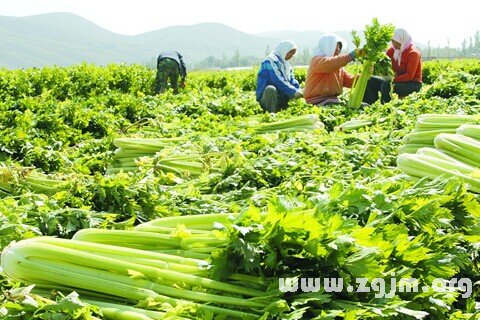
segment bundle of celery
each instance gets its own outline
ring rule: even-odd
[[[394,26],[390,24],[383,25],[379,24],[378,20],[374,18],[371,25],[366,25],[364,33],[366,43],[363,48],[365,51],[365,57],[359,57],[359,59],[362,63],[360,75],[356,77],[350,92],[350,97],[348,103],[350,107],[356,108],[360,107],[363,99],[368,81],[371,75],[372,70],[376,62],[382,58],[389,42],[393,36]],[[360,40],[355,31],[351,33],[357,48],[360,44]]]
[[[461,115],[439,114],[423,114],[418,117],[414,129],[402,139],[406,143],[398,149],[399,153],[414,153],[419,149],[425,147],[434,147],[434,140],[436,136],[442,133],[456,133],[457,128],[458,128],[464,124],[473,123],[477,123],[480,119],[478,115]]]
[[[172,172],[178,175],[197,176],[201,174],[205,171],[204,164],[204,159],[209,155],[201,155],[196,154],[192,155],[179,156],[167,157],[160,157],[162,156],[155,157],[154,162],[155,169],[166,172]]]
[[[384,52],[387,48],[388,43],[392,39],[394,28],[392,24],[381,25],[376,18],[374,18],[371,25],[367,25],[364,32],[366,43],[363,48],[365,51],[365,56],[357,58],[362,62],[360,75],[356,76],[350,91],[350,97],[348,101],[348,106],[355,108],[359,108],[362,103],[366,88],[376,62],[383,58]],[[353,41],[358,48],[360,45],[360,39],[355,31],[352,31]]]
[[[449,163],[447,169],[451,167],[452,164],[457,166],[456,169],[463,173],[472,174],[476,169],[476,168],[458,160],[458,159],[449,155],[444,151],[439,149],[429,147],[425,147],[417,150],[417,154],[426,156],[433,157],[433,163],[439,163],[443,164],[445,162],[439,162],[435,160],[438,159],[443,160]]]
[[[140,224],[135,227],[136,230],[155,232],[160,232],[169,233],[175,230],[179,227],[183,226],[190,230],[205,231],[209,231],[222,228],[224,224],[231,224],[235,217],[230,214],[202,214],[204,215],[186,216],[178,216],[164,217]]]
[[[480,176],[477,169],[457,161],[452,161],[441,154],[435,153],[429,153],[428,155],[423,153],[411,154],[405,153],[399,155],[397,158],[397,167],[409,175],[418,178],[423,178],[436,179],[440,177],[448,178],[451,177],[457,177],[461,180],[466,183],[469,189],[480,194]]]
[[[163,232],[153,232],[142,230],[138,231],[132,230],[116,230],[94,229],[83,229],[77,232],[72,239],[76,240],[92,242],[134,248],[144,250],[148,250],[161,252],[164,250],[180,250],[178,249],[191,250],[194,252],[208,253],[217,247],[223,246],[228,241],[221,234],[217,234],[213,231],[205,231],[173,229],[173,227],[171,232],[161,231]]]
[[[300,116],[270,123],[265,123],[254,127],[255,133],[267,133],[283,131],[306,131],[324,128],[324,124],[319,120],[318,115],[312,114],[308,115]]]
[[[213,251],[223,248],[228,245],[229,241],[225,234],[227,227],[232,225],[236,217],[230,214],[202,214],[204,215],[165,217],[156,219],[136,226],[134,231],[87,229],[81,230],[74,235],[74,240],[119,246],[150,251],[159,254],[165,254],[188,258],[199,259],[198,264],[208,265],[207,261]],[[257,277],[236,274],[230,279],[239,281],[252,287],[260,287],[265,290],[264,281]],[[206,270],[202,270],[194,272],[199,275],[206,275]]]
[[[115,315],[122,311],[114,311],[120,307],[108,305],[121,298],[131,301],[131,306],[146,300],[180,307],[187,305],[195,314],[204,312],[222,315],[231,318],[256,318],[261,314],[263,309],[276,300],[263,291],[237,284],[212,280],[205,276],[204,261],[172,255],[90,242],[42,237],[15,242],[5,248],[1,256],[1,266],[6,275],[16,281],[35,285],[39,288],[78,291],[87,298],[102,295],[102,302],[97,303],[101,307],[108,308],[106,316],[110,319],[115,319]],[[123,311],[128,313],[136,311],[129,309]],[[144,317],[145,320],[153,317]],[[107,316],[111,311],[111,317]]]
[[[119,246],[170,254],[186,257],[201,259],[207,259],[212,251],[225,246],[228,242],[221,230],[224,223],[230,223],[231,219],[230,215],[224,214],[206,214],[195,216],[181,216],[161,218],[136,226],[134,230],[122,230],[84,229],[77,232],[72,239],[77,240]]]
[[[449,134],[443,133],[436,136],[434,142],[436,148],[441,150],[447,154],[460,161],[466,164],[468,164],[477,168],[480,168],[480,140],[469,137],[459,134]]]
[[[115,152],[113,161],[111,165],[107,170],[107,174],[113,174],[122,171],[126,172],[136,170],[137,168],[137,160],[143,157],[153,157],[158,152],[162,150],[166,147],[179,144],[184,139],[178,138],[118,138],[114,139],[113,143],[117,148]]]
[[[468,124],[462,124],[456,131],[456,133],[465,136],[479,140],[480,140],[480,125]]]
[[[373,124],[373,121],[369,120],[357,119],[353,119],[343,123],[337,127],[335,127],[335,130],[346,132],[348,132],[365,127]]]
[[[17,192],[21,192],[21,190],[26,190],[30,192],[49,195],[52,195],[60,191],[68,189],[69,185],[68,181],[56,179],[50,176],[37,171],[32,168],[7,166],[3,164],[0,167],[0,190],[7,194],[12,194]]]
[[[466,182],[469,189],[475,192],[480,192],[480,141],[474,138],[479,137],[480,125],[461,125],[456,131],[458,133],[445,133],[435,134],[434,139],[435,148],[428,147],[418,149],[416,154],[401,154],[397,159],[397,164],[400,169],[409,175],[420,178],[425,177],[431,179],[435,179],[439,177],[457,177]],[[458,116],[454,118],[445,117],[436,117],[436,125],[440,125],[451,130],[452,127],[458,127],[459,121],[471,120],[473,116]],[[439,121],[444,119],[454,120],[450,122]],[[423,131],[422,133],[428,134],[432,131]],[[434,130],[438,132],[443,130]]]
[[[177,138],[154,139],[138,138],[119,138],[114,140],[114,144],[119,147],[115,152],[114,160],[112,164],[106,171],[107,174],[114,174],[122,171],[127,172],[137,170],[140,166],[148,168],[153,168],[158,171],[167,172],[171,172],[177,175],[186,176],[197,176],[203,173],[206,169],[206,162],[218,160],[223,155],[219,153],[199,154],[186,154],[181,150],[177,150],[171,147],[180,146],[179,142],[183,141],[183,139]]]

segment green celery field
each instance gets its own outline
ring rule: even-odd
[[[348,106],[348,89],[341,98],[342,104],[316,108],[302,99],[291,101],[288,108],[276,114],[265,114],[255,100],[256,69],[232,71],[193,71],[188,74],[186,87],[177,96],[170,92],[155,96],[153,89],[156,71],[140,65],[84,65],[0,71],[0,319],[84,320],[227,319],[410,319],[467,320],[480,319],[480,60],[424,61],[422,91],[404,98],[357,108]],[[294,72],[303,86],[307,70],[298,67]],[[327,285],[326,279],[342,280],[336,291]],[[407,278],[419,290],[403,290]]]

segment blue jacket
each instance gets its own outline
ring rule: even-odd
[[[257,79],[256,98],[258,102],[261,98],[265,89],[268,85],[274,85],[280,94],[289,98],[292,98],[297,91],[299,91],[300,86],[298,81],[294,78],[293,70],[289,64],[274,53],[272,53],[265,58],[260,67],[258,72]]]

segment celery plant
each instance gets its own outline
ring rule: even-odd
[[[364,32],[366,43],[364,47],[365,53],[365,57],[359,57],[359,59],[362,63],[361,72],[356,78],[350,93],[349,104],[350,107],[356,108],[360,107],[363,99],[368,81],[371,75],[372,70],[376,62],[380,60],[387,46],[393,35],[394,30],[394,26],[390,24],[381,25],[376,18],[374,18],[371,25],[367,25]],[[359,44],[358,38],[354,32],[352,32],[356,43]]]

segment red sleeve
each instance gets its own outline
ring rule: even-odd
[[[344,54],[331,57],[314,57],[311,62],[310,69],[311,67],[312,72],[325,73],[331,73],[337,71],[341,68],[348,64],[352,60],[348,54]]]
[[[351,88],[353,84],[354,78],[356,78],[352,75],[348,73],[342,69],[343,75],[343,87]]]
[[[416,71],[418,66],[420,62],[420,56],[417,52],[413,51],[408,54],[407,59],[407,64],[406,71],[404,74],[396,76],[394,80],[396,82],[404,82],[411,81],[415,76]]]
[[[394,48],[392,47],[391,47],[386,51],[386,55],[389,57],[391,58],[389,59],[393,59]]]

